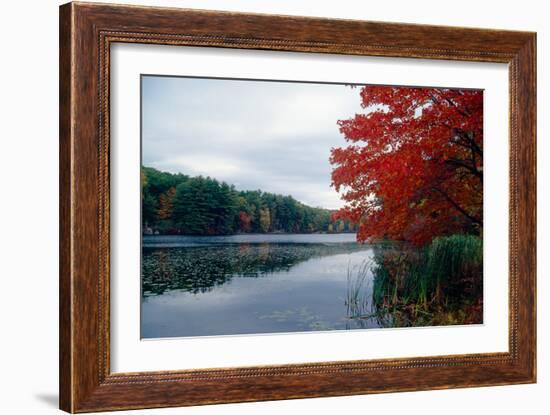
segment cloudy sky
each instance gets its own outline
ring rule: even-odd
[[[348,118],[361,111],[359,89],[341,85],[170,77],[144,76],[142,80],[142,149],[143,165],[174,173],[179,172],[192,176],[200,175],[209,176],[233,185],[240,190],[260,190],[291,196],[308,205],[334,209],[343,204],[330,184],[331,167],[328,160],[331,147],[343,146],[345,142],[338,130],[337,120]]]

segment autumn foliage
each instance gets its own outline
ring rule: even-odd
[[[436,236],[460,233],[481,234],[483,223],[483,92],[478,90],[373,86],[365,86],[360,90],[361,104],[364,111],[350,119],[339,121],[340,130],[348,143],[346,147],[332,149],[330,161],[333,166],[332,184],[342,195],[347,205],[335,214],[335,219],[346,219],[359,224],[358,240],[365,241],[380,238],[411,241],[416,244],[427,244]]]

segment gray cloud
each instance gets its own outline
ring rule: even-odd
[[[290,195],[308,205],[335,208],[342,206],[339,196],[330,185],[331,167],[328,160],[330,148],[345,145],[343,137],[338,131],[337,120],[348,118],[361,111],[358,90],[341,85],[207,79],[145,76],[142,80],[142,136],[143,164],[165,171],[208,176],[233,184],[240,190],[259,190]]]

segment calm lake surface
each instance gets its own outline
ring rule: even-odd
[[[373,246],[355,243],[355,234],[249,234],[209,237],[175,236],[144,236],[142,252],[142,289],[141,334],[143,338],[223,335],[312,331],[319,330],[343,330],[378,327],[376,320],[368,318],[349,318],[358,313],[358,305],[365,314],[370,310],[371,284],[372,276],[368,270],[359,280],[358,271],[362,265],[366,270],[373,256]],[[350,297],[356,293],[355,308],[350,309]]]

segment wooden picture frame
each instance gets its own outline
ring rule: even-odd
[[[69,412],[83,412],[328,396],[527,383],[536,382],[536,33],[312,18],[83,3],[70,3],[60,7],[60,408]],[[109,204],[109,92],[110,46],[116,42],[305,52],[505,63],[509,65],[510,135],[509,352],[375,360],[292,364],[273,366],[135,373],[110,373]]]

